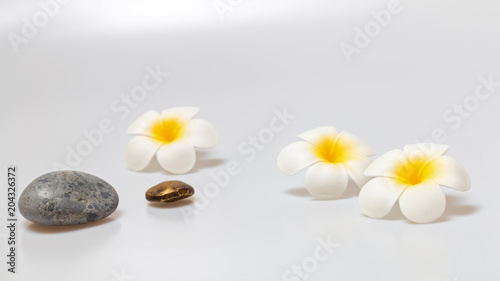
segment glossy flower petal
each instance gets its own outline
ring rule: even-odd
[[[348,183],[348,177],[345,169],[342,164],[329,163],[325,162],[321,162],[315,164],[308,168],[305,179],[307,189],[315,198],[330,199],[335,199],[341,196],[344,192]]]
[[[427,223],[437,220],[443,213],[446,206],[446,199],[444,193],[437,183],[433,181],[423,181],[425,182],[409,187],[404,191],[399,200],[399,205],[404,216],[410,220],[417,223]]]
[[[343,131],[338,135],[337,139],[337,143],[349,148],[349,153],[352,153],[358,155],[362,155],[371,156],[376,155],[376,151],[370,146],[356,136],[347,131]]]
[[[337,129],[331,126],[323,126],[321,127],[315,128],[304,132],[297,135],[299,137],[313,145],[315,145],[319,143],[324,139],[330,139],[334,140],[337,138],[338,134]]]
[[[141,135],[145,136],[154,137],[153,130],[153,126],[160,121],[160,114],[155,111],[151,110],[146,112],[139,117],[129,126],[127,130],[127,134],[134,135]]]
[[[442,156],[432,161],[431,165],[435,166],[435,171],[430,177],[440,185],[455,189],[461,191],[466,191],[470,189],[471,185],[471,181],[469,176],[467,172],[463,166],[455,159],[451,157],[447,156]]]
[[[366,176],[375,177],[379,177],[377,176],[396,178],[397,176],[397,169],[400,164],[405,162],[405,159],[403,151],[399,149],[395,149],[390,151],[383,154],[372,162],[366,169],[364,172]]]
[[[365,176],[364,172],[366,169],[372,162],[369,158],[365,157],[361,157],[357,158],[344,161],[343,164],[349,176],[359,188],[362,188],[370,179],[370,177],[366,176]]]
[[[392,178],[387,178],[380,177],[370,180],[361,190],[359,196],[359,204],[363,214],[373,218],[381,218],[387,215],[390,211],[395,203],[406,188],[407,186]]]
[[[219,138],[217,133],[213,125],[207,121],[203,119],[192,119],[187,123],[186,128],[186,136],[188,140],[194,147],[205,148],[209,148],[215,146],[217,143]]]
[[[449,150],[449,146],[445,144],[425,143],[420,143],[418,144],[413,144],[405,145],[404,149],[403,149],[405,157],[408,162],[418,162],[421,158],[432,159],[442,156]]]
[[[157,150],[164,144],[152,138],[144,136],[136,136],[129,142],[126,148],[126,162],[128,166],[131,170],[138,171],[143,169],[147,167],[147,166],[155,155]]]
[[[158,150],[157,154],[157,159],[160,165],[166,170],[172,173],[179,174],[186,173],[192,169],[196,161],[196,156],[194,147],[190,143],[186,142],[179,141],[164,145]]]
[[[313,164],[322,161],[314,152],[314,147],[310,144],[306,142],[300,141],[288,145],[284,148],[282,150],[278,156],[277,164],[280,171],[286,175],[294,175]]]

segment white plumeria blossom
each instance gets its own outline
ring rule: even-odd
[[[293,143],[283,148],[278,157],[277,164],[280,171],[286,175],[294,175],[298,173],[303,169],[308,168],[305,177],[306,187],[310,194],[319,199],[334,199],[340,197],[344,192],[348,184],[349,176],[360,188],[369,180],[364,174],[364,170],[372,161],[367,157],[375,154],[374,150],[354,135],[346,131],[339,133],[333,126],[323,126],[299,134],[298,137],[304,140]]]
[[[127,134],[136,135],[128,144],[126,148],[126,161],[128,166],[131,170],[138,171],[142,170],[146,168],[155,155],[160,165],[169,172],[177,174],[187,173],[192,169],[196,161],[195,148],[209,148],[215,146],[218,141],[218,136],[216,131],[212,124],[203,119],[192,119],[199,112],[199,108],[195,107],[174,107],[162,111],[161,114],[155,111],[147,111],[132,123],[127,130]]]
[[[366,176],[375,177],[364,186],[359,195],[359,202],[362,212],[366,215],[373,218],[381,218],[388,214],[397,200],[399,199],[400,208],[404,216],[411,221],[418,223],[427,223],[437,220],[443,213],[446,206],[446,199],[443,191],[440,186],[444,186],[461,191],[469,191],[471,184],[470,177],[462,165],[455,159],[444,155],[449,147],[442,144],[420,144],[406,145],[403,150],[397,149],[387,152],[374,161],[365,171]]]

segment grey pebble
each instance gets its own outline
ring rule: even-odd
[[[118,194],[112,186],[103,180],[93,175],[77,171],[57,171],[45,174],[37,178],[26,187],[19,198],[18,204],[21,215],[27,219],[33,222],[46,225],[71,225],[88,223],[100,220],[108,216],[114,212],[118,206],[119,200]]]

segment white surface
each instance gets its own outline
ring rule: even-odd
[[[500,156],[498,127],[500,86],[459,124],[443,120],[443,114],[474,93],[480,75],[500,82],[500,6],[497,1],[401,1],[403,10],[348,64],[338,46],[342,41],[352,44],[356,27],[364,27],[372,18],[369,12],[387,8],[387,1],[269,1],[245,0],[221,21],[210,1],[158,2],[87,1],[70,2],[15,54],[6,34],[21,31],[23,17],[31,18],[40,9],[34,1],[4,1],[0,3],[0,54],[1,128],[0,168],[12,163],[19,165],[19,192],[36,177],[52,170],[53,161],[65,164],[66,145],[74,149],[85,138],[81,131],[98,128],[104,118],[110,119],[115,129],[74,168],[100,176],[114,186],[120,195],[119,209],[108,219],[93,225],[56,228],[37,226],[22,219],[19,224],[19,274],[6,274],[4,262],[0,263],[1,280],[119,280],[114,274],[124,271],[135,280],[280,280],[293,265],[310,264],[319,240],[329,238],[340,245],[308,276],[308,280],[496,280],[500,277],[499,183]],[[464,193],[445,188],[448,205],[443,217],[433,224],[417,225],[404,220],[397,205],[387,218],[378,220],[364,217],[358,207],[357,190],[351,185],[341,200],[313,201],[304,188],[304,172],[290,178],[278,172],[275,158],[284,146],[299,139],[294,135],[321,125],[334,125],[340,130],[349,130],[373,146],[379,154],[431,136],[436,128],[443,128],[451,148],[448,153],[463,164],[472,177],[472,190]],[[215,149],[199,152],[196,167],[190,174],[178,176],[168,175],[155,166],[140,174],[126,169],[124,148],[131,137],[124,132],[131,122],[149,109],[159,110],[180,105],[195,105],[201,107],[199,117],[211,121],[217,129],[221,140]],[[153,207],[144,198],[145,189],[170,178],[186,181],[196,187],[196,203],[183,202],[171,207]],[[128,94],[147,74],[146,66],[157,66],[171,75],[128,112],[113,110],[122,94]],[[270,126],[275,111],[284,107],[296,117],[253,155],[247,147],[243,154],[237,150],[241,144]],[[209,172],[222,170],[235,160],[243,170],[205,206],[201,196],[212,179]],[[6,183],[2,185],[0,218],[6,215]],[[196,215],[185,217],[182,212],[198,206],[205,207]],[[0,252],[4,258],[8,244],[2,238]]]

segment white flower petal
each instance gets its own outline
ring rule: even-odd
[[[146,112],[139,117],[128,127],[127,132],[128,134],[135,135],[142,135],[152,137],[154,137],[152,133],[152,126],[158,122],[160,117],[160,114],[155,111],[151,110]]]
[[[127,144],[126,151],[126,162],[128,166],[131,170],[138,171],[143,169],[147,167],[153,157],[158,149],[163,143],[151,138],[144,136],[136,136]]]
[[[213,147],[217,144],[218,140],[218,135],[213,125],[207,121],[203,119],[191,119],[185,126],[186,132],[186,136],[188,140],[194,147],[207,148]]]
[[[279,170],[286,175],[294,175],[296,174],[305,168],[315,163],[322,161],[322,159],[314,152],[315,148],[310,144],[304,141],[300,141],[288,145],[282,149],[278,156],[277,163]]]
[[[389,178],[379,177],[371,180],[362,188],[359,194],[359,205],[364,215],[374,218],[381,218],[385,216],[389,213],[393,206],[405,189],[407,187],[396,180]]]
[[[313,145],[315,145],[319,143],[324,139],[328,139],[335,140],[338,134],[337,129],[331,126],[324,126],[313,129],[309,130],[298,135],[299,138],[301,138],[306,141]]]
[[[190,143],[186,141],[175,141],[164,145],[158,150],[157,155],[157,159],[160,165],[166,170],[171,173],[180,174],[189,172],[193,167],[196,161],[196,156],[194,147]]]
[[[370,177],[365,176],[364,173],[366,169],[372,162],[369,158],[365,157],[362,157],[358,158],[345,161],[342,163],[351,179],[355,182],[358,187],[361,188],[369,181]]]
[[[403,149],[405,157],[410,163],[414,163],[418,162],[422,159],[432,159],[444,155],[449,148],[449,146],[445,144],[427,143],[421,143],[415,144],[405,145],[404,149]]]
[[[162,119],[178,118],[179,119],[190,119],[194,117],[201,110],[197,107],[174,107],[162,111],[161,116]]]
[[[348,179],[346,171],[343,165],[323,162],[315,164],[308,168],[305,179],[306,183],[306,187],[310,194],[317,198],[326,199],[334,199],[340,197],[344,192],[348,183]]]
[[[401,210],[405,217],[410,220],[417,223],[427,223],[437,220],[443,213],[446,206],[446,199],[444,193],[437,183],[431,180],[427,180],[419,184],[406,188],[399,200]]]
[[[379,176],[395,178],[397,177],[397,168],[402,164],[400,163],[405,163],[404,155],[402,150],[398,149],[395,149],[390,151],[383,154],[375,160],[367,167],[365,171],[365,175],[375,177]]]
[[[430,163],[435,171],[435,173],[431,175],[432,180],[436,181],[438,184],[455,189],[461,191],[466,191],[470,189],[471,185],[471,181],[469,175],[463,166],[455,159],[446,155],[441,157],[437,158]]]
[[[340,142],[341,143],[345,145],[343,146],[351,146],[355,148],[355,150],[359,151],[359,153],[363,155],[368,156],[376,155],[376,151],[371,147],[359,138],[356,136],[347,131],[342,131],[337,137],[336,143]]]

